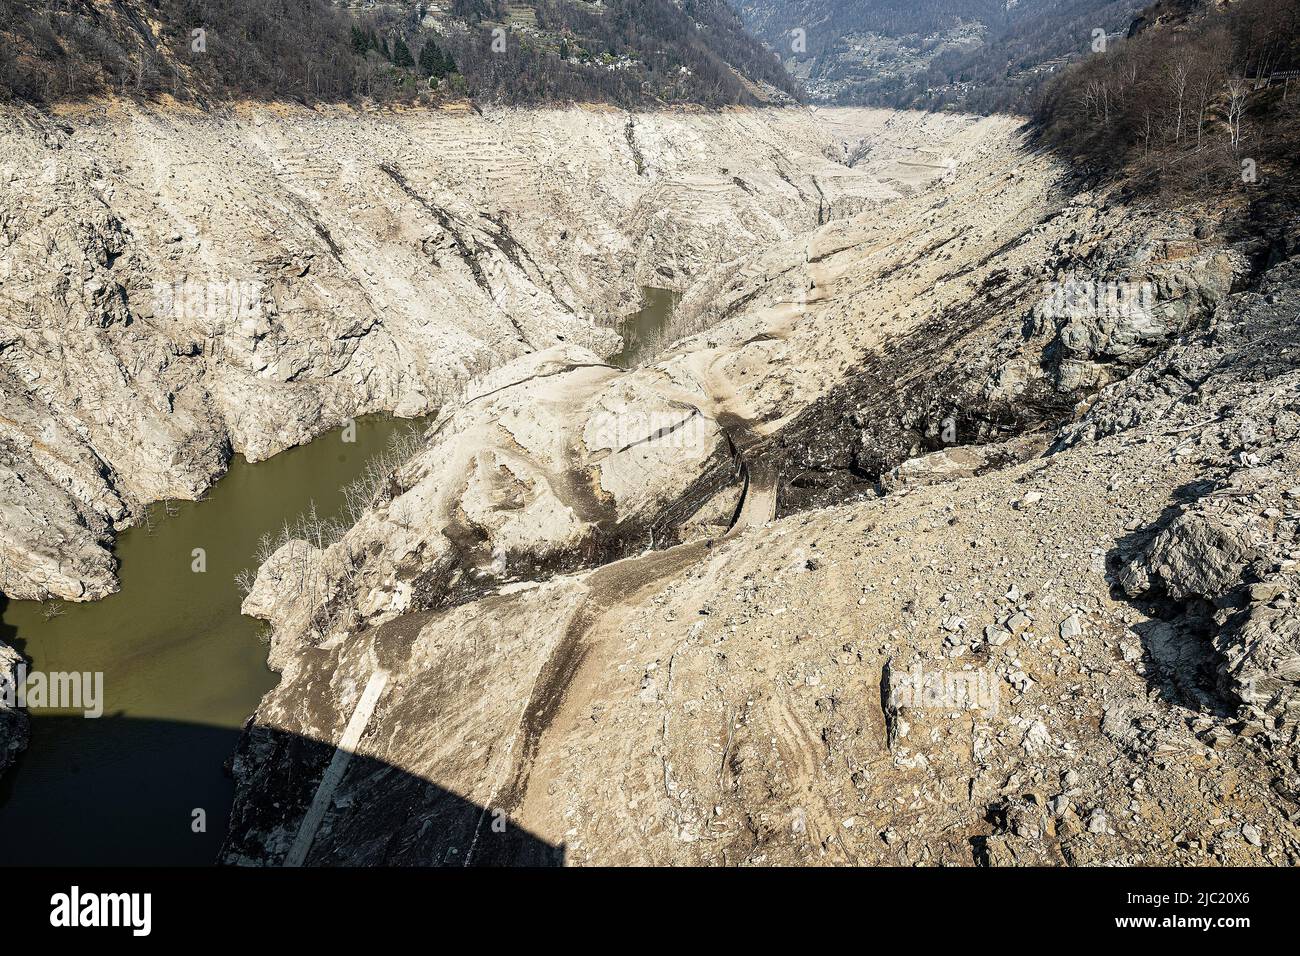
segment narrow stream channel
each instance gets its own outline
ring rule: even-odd
[[[233,578],[243,568],[252,567],[259,538],[301,515],[313,502],[322,518],[341,517],[343,490],[408,422],[374,417],[358,420],[354,443],[337,430],[253,466],[238,455],[204,501],[155,506],[152,530],[142,525],[123,532],[117,542],[122,590],[98,602],[62,605],[62,614],[46,619],[48,604],[0,601],[0,638],[25,655],[31,672],[103,672],[103,717],[88,720],[78,712],[32,709],[29,748],[0,780],[0,864],[213,864],[228,820],[234,787],[222,768],[234,750],[241,725],[276,679],[265,665],[267,648],[258,635],[259,623],[239,615],[240,594]],[[192,571],[194,548],[206,550],[206,572]],[[195,810],[205,811],[206,830],[196,833]]]

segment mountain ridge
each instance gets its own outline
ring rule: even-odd
[[[587,101],[639,107],[690,103],[716,107],[791,102],[799,92],[779,64],[745,30],[736,13],[721,0],[573,0],[448,0],[444,3],[398,2],[363,6],[322,0],[195,0],[0,0],[0,98],[46,103],[109,94],[209,103],[244,98],[331,102],[355,100],[424,101],[466,97],[496,103],[544,104]]]

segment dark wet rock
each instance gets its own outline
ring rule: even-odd
[[[28,744],[29,719],[25,711],[16,706],[16,693],[17,667],[22,661],[22,655],[7,645],[0,643],[0,773],[4,772]]]

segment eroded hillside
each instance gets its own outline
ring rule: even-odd
[[[227,862],[390,863],[1055,863],[1295,862],[1295,499],[1295,274],[1285,242],[1266,256],[1223,244],[1212,210],[1173,215],[1130,205],[1109,191],[1078,193],[1055,162],[1029,149],[1015,120],[844,112],[822,116],[856,162],[836,174],[896,187],[842,218],[817,220],[732,262],[693,271],[675,322],[680,338],[656,362],[625,372],[569,341],[518,359],[474,384],[464,401],[444,408],[415,454],[352,529],[328,548],[290,541],[263,567],[244,609],[273,623],[271,660],[283,678],[259,710],[234,764],[239,793],[225,856]],[[364,717],[347,770],[326,773],[334,746],[359,711]],[[956,679],[972,694],[953,702],[941,692]]]
[[[511,359],[563,342],[605,356],[618,350],[613,321],[636,308],[642,285],[683,289],[705,271],[896,194],[895,186],[847,165],[842,144],[803,112],[632,115],[603,109],[371,112],[348,109],[252,108],[223,115],[120,105],[54,117],[24,108],[5,113],[0,181],[0,487],[0,587],[13,598],[95,598],[114,589],[111,537],[151,500],[200,496],[236,452],[258,460],[363,413],[385,411],[415,417],[436,411],[471,378]]]

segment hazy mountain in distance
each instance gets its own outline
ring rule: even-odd
[[[936,109],[949,108],[981,112],[1028,110],[1038,85],[1068,61],[1090,51],[1098,29],[1112,36],[1122,34],[1145,4],[1140,0],[738,0],[738,9],[749,28],[778,54],[789,72],[805,86],[812,101]]]

